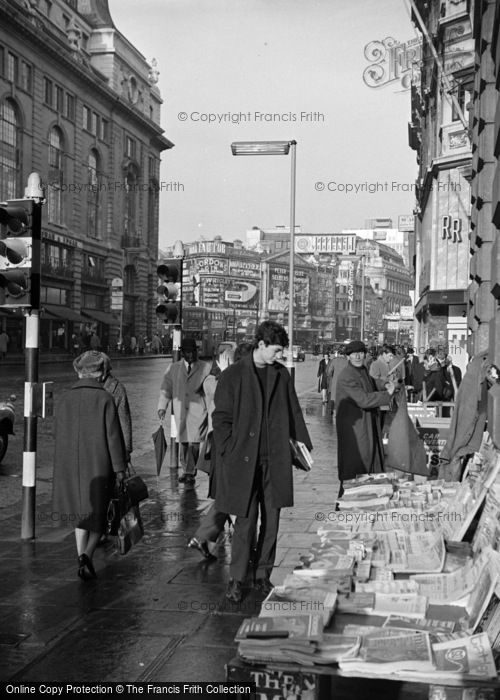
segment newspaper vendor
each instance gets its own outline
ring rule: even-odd
[[[391,398],[398,385],[390,379],[386,382],[386,389],[378,392],[365,366],[366,346],[362,341],[353,341],[347,345],[345,351],[349,362],[338,378],[335,401],[337,408],[338,465],[340,485],[339,498],[343,492],[342,481],[354,478],[359,474],[383,471],[384,458],[379,407],[390,403]]]

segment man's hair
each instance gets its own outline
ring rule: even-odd
[[[284,327],[275,321],[265,321],[260,324],[256,330],[255,337],[255,347],[257,347],[259,342],[263,340],[266,346],[271,345],[279,345],[283,347],[287,347],[289,343],[289,339],[286,331]]]
[[[252,343],[248,342],[240,342],[235,350],[234,355],[234,362],[238,361],[243,357],[251,353],[254,347]]]
[[[396,355],[396,350],[394,346],[389,344],[384,344],[382,348],[382,353],[386,353],[389,352],[393,354],[394,355]]]

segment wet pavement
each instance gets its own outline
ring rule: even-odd
[[[144,538],[124,557],[117,553],[112,538],[99,547],[94,558],[98,579],[84,582],[78,578],[73,530],[61,527],[50,508],[51,467],[44,467],[44,488],[37,490],[35,541],[21,541],[20,481],[17,500],[9,503],[0,511],[0,572],[1,588],[0,680],[18,682],[47,681],[103,682],[108,681],[225,681],[225,666],[235,655],[234,635],[242,619],[258,613],[261,600],[250,587],[240,605],[226,601],[224,595],[228,578],[231,532],[228,525],[218,547],[216,560],[206,561],[185,545],[211,503],[206,497],[209,482],[205,474],[199,474],[195,488],[177,484],[177,469],[169,467],[169,455],[158,478],[152,449],[145,440],[134,453],[134,466],[148,483],[150,498],[140,506],[145,528]],[[276,566],[271,578],[278,585],[315,541],[318,524],[332,512],[338,490],[334,422],[315,389],[298,391],[314,446],[314,466],[310,473],[295,471],[295,506],[282,511]]]

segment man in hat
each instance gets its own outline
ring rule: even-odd
[[[196,473],[196,464],[199,454],[200,443],[206,438],[208,420],[207,407],[202,384],[211,371],[211,364],[198,359],[198,354],[196,342],[193,338],[184,338],[181,344],[182,359],[169,365],[162,380],[158,405],[158,417],[162,422],[171,401],[177,434],[177,441],[181,444],[180,459],[184,472],[179,477],[179,482],[194,486]]]
[[[338,377],[335,400],[338,447],[338,468],[341,485],[339,495],[343,493],[342,481],[354,478],[359,474],[378,472],[383,471],[384,458],[379,407],[390,403],[390,399],[399,384],[389,377],[383,390],[378,391],[365,366],[366,346],[362,341],[352,341],[346,347],[345,352],[349,361]]]

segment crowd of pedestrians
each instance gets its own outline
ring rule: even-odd
[[[384,468],[384,436],[389,435],[390,427],[399,405],[395,398],[399,391],[404,391],[412,401],[452,402],[456,397],[462,379],[461,370],[455,366],[443,347],[430,348],[420,360],[412,347],[394,346],[386,343],[378,350],[370,349],[361,341],[353,341],[335,351],[333,357],[326,351],[318,365],[318,389],[322,394],[322,402],[330,404],[331,412],[336,414],[336,424],[338,451],[338,469],[340,484],[339,497],[343,492],[343,481],[353,478],[360,474],[381,472]]]
[[[161,381],[157,410],[161,423],[171,406],[181,466],[179,481],[189,487],[195,484],[198,469],[208,473],[211,506],[186,544],[207,559],[216,557],[216,544],[227,523],[232,527],[230,574],[226,595],[233,602],[240,603],[249,584],[265,595],[272,589],[271,576],[275,560],[281,508],[293,506],[293,476],[290,439],[300,440],[312,451],[312,445],[290,373],[282,361],[289,340],[283,325],[267,320],[257,328],[253,343],[245,343],[234,349],[225,347],[211,363],[200,359],[195,339],[183,338],[180,349],[181,359],[169,364]],[[111,360],[97,346],[77,356],[73,363],[79,379],[61,400],[55,420],[54,511],[67,515],[75,530],[79,577],[94,578],[93,553],[105,531],[107,505],[115,485],[124,479],[133,448],[130,409],[125,388],[111,373]],[[384,471],[383,435],[388,429],[398,393],[402,391],[416,399],[452,400],[460,384],[462,375],[443,350],[429,350],[421,361],[411,349],[384,344],[376,355],[361,341],[352,341],[331,354],[325,351],[318,366],[317,379],[322,401],[335,416],[338,447],[338,466],[341,496],[344,481],[360,474]],[[139,339],[136,346],[139,354],[145,351],[146,343]]]
[[[272,587],[270,576],[274,565],[281,508],[293,505],[293,481],[290,439],[300,440],[311,450],[312,446],[290,374],[281,360],[288,341],[286,330],[275,321],[267,321],[258,326],[253,344],[241,344],[236,350],[226,349],[212,362],[200,361],[195,340],[186,337],[181,343],[181,359],[169,364],[161,382],[158,404],[158,419],[163,422],[168,406],[172,410],[182,469],[179,481],[189,487],[195,484],[197,469],[209,471],[209,496],[214,500],[211,507],[188,543],[206,558],[214,557],[215,543],[228,521],[233,524],[232,550],[227,598],[235,603],[241,601],[248,579],[264,596]],[[124,479],[132,450],[132,427],[126,390],[112,374],[109,356],[97,349],[90,349],[74,359],[78,380],[62,399],[56,415],[53,505],[64,521],[74,526],[78,564],[77,575],[84,580],[97,577],[92,559],[96,548],[105,531],[107,506],[115,485]]]

